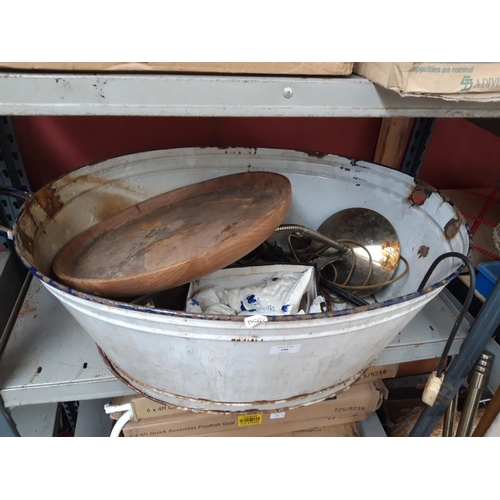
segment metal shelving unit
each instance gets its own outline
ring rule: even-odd
[[[169,75],[157,74],[86,74],[0,73],[0,116],[26,115],[121,116],[154,116],[301,117],[406,117],[439,118],[452,117],[476,119],[500,117],[500,103],[456,102],[430,98],[403,98],[358,76],[325,78]],[[30,285],[1,360],[0,393],[7,407],[75,400],[93,400],[127,394],[131,391],[110,374],[100,357],[93,342],[59,303],[34,280]],[[376,364],[394,363],[440,356],[455,317],[457,306],[445,291],[425,308],[379,357]],[[463,325],[449,354],[456,355],[467,334],[467,325]],[[500,380],[500,366],[497,362],[492,379],[492,388]]]
[[[394,92],[378,87],[360,76],[319,78],[313,77],[209,76],[149,74],[74,74],[0,73],[0,115],[149,116],[198,116],[271,117],[420,117],[495,118],[500,116],[500,103],[455,102],[432,98],[401,97]],[[291,97],[285,97],[284,89],[291,89]]]

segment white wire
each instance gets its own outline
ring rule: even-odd
[[[120,433],[127,422],[131,419],[133,415],[133,411],[130,409],[125,412],[117,421],[112,430],[110,437],[119,437]]]

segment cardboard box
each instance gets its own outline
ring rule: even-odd
[[[418,96],[437,97],[448,100],[459,101],[500,101],[500,63],[435,63],[413,62],[359,62],[354,64],[354,72],[387,89],[392,90],[403,96]]]
[[[366,383],[371,381],[382,380],[386,379],[393,378],[397,375],[399,368],[399,364],[392,364],[390,365],[376,366],[372,366],[367,369],[355,383],[356,384],[361,384]]]
[[[489,188],[484,189],[450,190],[440,190],[441,194],[453,202],[463,215],[472,233],[474,248],[471,257],[471,261],[475,268],[482,262],[488,262],[500,259],[493,241],[493,230],[500,220],[500,191]]]
[[[0,70],[76,72],[147,72],[180,73],[251,74],[280,75],[344,76],[352,73],[354,63],[350,62],[0,62]]]
[[[303,420],[284,422],[278,422],[274,425],[253,425],[242,428],[237,427],[223,428],[215,427],[197,431],[192,430],[190,427],[184,427],[184,429],[178,432],[172,432],[172,427],[168,422],[161,419],[156,419],[146,420],[139,422],[130,422],[124,427],[123,431],[124,437],[267,437],[274,436],[278,434],[287,434],[302,431],[313,428],[319,428],[350,424],[364,420],[369,413],[361,411],[352,415],[346,415],[332,416],[308,420]]]
[[[356,423],[351,423],[349,424],[345,424],[333,425],[321,427],[317,427],[284,433],[273,435],[273,437],[360,437],[360,433]]]
[[[273,412],[249,412],[234,414],[210,414],[174,409],[153,402],[146,398],[136,398],[131,401],[135,420],[126,424],[123,430],[124,435],[133,437],[154,436],[182,436],[234,432],[238,435],[268,435],[280,431],[272,430],[279,427],[289,432],[309,427],[325,426],[349,418],[353,421],[363,420],[367,414],[379,408],[387,395],[382,387],[376,385],[376,381],[352,386],[335,397],[322,402],[285,411]],[[112,404],[123,404],[123,398],[112,401]],[[303,422],[315,421],[310,425]]]
[[[293,433],[303,432],[310,429],[319,429],[327,427],[341,427],[364,420],[367,416],[367,412],[361,412],[353,416],[334,416],[311,420],[307,420],[292,422],[286,422],[275,425],[258,425],[241,428],[236,429],[210,432],[188,436],[177,436],[180,437],[226,437],[230,438],[237,437],[272,437],[281,434],[289,435]],[[168,434],[153,434],[151,437],[168,437]],[[147,425],[148,431],[154,432],[159,429]],[[162,428],[160,432],[165,432]],[[150,437],[146,435],[141,437]]]

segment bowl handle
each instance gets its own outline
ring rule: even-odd
[[[21,190],[8,186],[0,185],[0,195],[9,196],[17,198],[24,201],[24,202],[28,200],[30,193],[23,190]],[[11,229],[0,225],[0,234],[8,238],[6,239],[12,240],[14,236],[14,231]]]

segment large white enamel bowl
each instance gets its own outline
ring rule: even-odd
[[[146,152],[112,159],[73,171],[33,194],[25,204],[15,228],[16,250],[24,263],[61,302],[98,345],[110,367],[119,378],[144,395],[174,406],[202,411],[274,410],[308,404],[325,399],[353,383],[407,323],[461,271],[460,259],[446,259],[437,267],[424,290],[417,291],[422,278],[436,257],[450,250],[468,255],[471,249],[470,234],[461,213],[435,190],[427,186],[419,187],[412,177],[382,166],[336,156],[286,150],[231,148],[189,148]],[[219,176],[249,170],[276,171],[288,177],[292,185],[292,205],[285,221],[315,229],[332,214],[349,207],[366,207],[382,214],[393,224],[400,238],[402,255],[409,261],[410,271],[406,277],[377,293],[378,303],[334,313],[277,317],[249,329],[238,316],[219,317],[189,314],[181,311],[152,309],[88,295],[66,287],[54,280],[51,270],[52,260],[61,247],[81,231],[131,205],[166,191]]]

